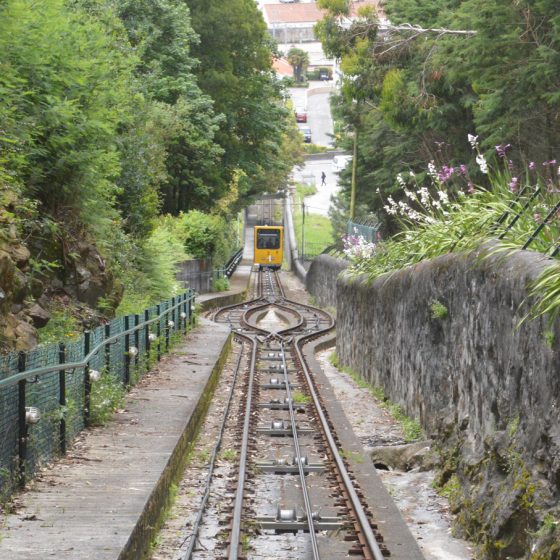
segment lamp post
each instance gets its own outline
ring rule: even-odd
[[[354,140],[353,149],[352,168],[351,189],[350,212],[350,219],[354,221],[355,215],[356,193],[356,185],[357,163],[358,141],[359,132],[358,131],[358,127],[354,127]]]
[[[304,260],[304,249],[305,231],[304,227],[305,223],[305,205],[303,199],[301,203],[302,215],[302,232],[301,239],[302,237],[301,252],[301,261],[303,264]]]

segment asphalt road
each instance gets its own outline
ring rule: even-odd
[[[325,146],[332,146],[333,125],[329,101],[330,93],[313,91],[329,85],[322,82],[311,82],[309,89],[293,88],[289,90],[294,106],[306,106],[308,111],[308,125],[311,129],[313,143]],[[338,176],[332,164],[332,158],[327,157],[324,159],[307,161],[302,169],[295,168],[293,174],[294,182],[317,186],[316,194],[305,199],[305,203],[310,212],[324,215],[328,215],[331,197],[338,189]],[[321,175],[324,171],[326,175],[326,185],[321,186]]]
[[[295,182],[299,183],[303,183],[316,186],[317,190],[316,194],[306,198],[304,203],[310,212],[327,216],[331,198],[338,190],[338,175],[334,169],[331,158],[326,158],[321,160],[311,160],[307,161],[302,169],[295,168],[293,174]],[[324,171],[326,175],[325,186],[321,186],[321,174]]]

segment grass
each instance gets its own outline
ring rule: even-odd
[[[117,377],[108,373],[103,373],[98,381],[92,383],[90,406],[90,423],[93,425],[104,425],[111,419],[115,410],[124,407],[126,389]]]
[[[219,459],[225,461],[229,462],[233,462],[236,458],[237,457],[237,453],[235,450],[231,449],[224,449],[220,451],[219,455]]]
[[[311,196],[317,193],[317,186],[300,183],[296,185],[296,189],[295,202],[298,206],[306,197]]]
[[[309,396],[304,394],[303,393],[299,391],[295,391],[292,395],[293,402],[296,404],[308,404],[311,400]]]
[[[354,462],[357,464],[361,464],[365,461],[363,455],[357,452],[342,450],[344,449],[340,449],[339,452],[341,456],[342,457]]]
[[[357,373],[349,367],[341,365],[337,354],[334,352],[329,355],[329,361],[335,368],[351,377],[358,387],[368,390],[379,402],[380,408],[386,408],[393,418],[400,424],[403,431],[403,436],[406,442],[411,442],[416,441],[422,438],[424,434],[421,426],[416,420],[409,417],[405,414],[401,406],[390,402],[386,396],[382,388],[372,386]]]
[[[310,213],[306,212],[304,220],[302,218],[301,206],[296,205],[294,212],[294,227],[298,248],[301,249],[302,235],[302,222],[304,221],[305,250],[305,254],[311,257],[318,255],[326,248],[334,243],[334,239],[331,222],[329,218],[320,214]]]
[[[303,149],[304,153],[307,154],[314,154],[327,152],[329,149],[327,146],[319,145],[311,143],[309,144],[304,144]]]
[[[432,319],[442,319],[448,316],[448,310],[446,306],[442,303],[436,300],[435,300],[430,303],[429,307],[430,309]]]

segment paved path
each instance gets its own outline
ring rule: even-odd
[[[169,483],[175,475],[201,410],[208,385],[225,350],[230,332],[226,327],[201,319],[200,324],[172,354],[164,357],[156,371],[149,374],[128,394],[124,411],[119,412],[107,426],[84,432],[66,456],[40,475],[29,490],[16,498],[17,511],[4,519],[0,527],[0,560],[44,560],[52,557],[58,560],[132,560],[141,557],[143,547],[152,537],[151,530],[166,494]]]
[[[332,159],[328,158],[321,160],[308,160],[302,169],[294,169],[294,181],[310,184],[317,187],[317,194],[305,198],[305,203],[310,213],[320,214],[327,216],[331,202],[331,198],[338,190],[338,175],[335,171],[332,163]],[[324,171],[326,175],[326,185],[321,187],[321,173]]]

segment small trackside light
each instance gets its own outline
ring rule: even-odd
[[[153,333],[150,333],[148,336],[148,340],[151,342],[153,342],[157,340],[157,335]]]
[[[171,320],[169,321],[168,321],[167,325],[169,326],[167,327],[173,328],[175,326],[175,322]]]
[[[187,313],[185,313],[184,311],[180,313],[181,320],[182,319],[186,319],[187,317]]]
[[[89,371],[89,379],[91,382],[95,382],[99,380],[101,377],[101,372],[97,370],[92,369],[90,370]]]
[[[25,410],[25,419],[26,423],[31,425],[36,424],[40,421],[41,417],[41,413],[39,409],[35,407],[26,407]]]
[[[130,357],[134,357],[139,354],[138,353],[139,351],[137,347],[133,346],[130,346],[128,350],[128,354]]]

